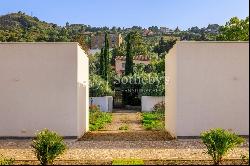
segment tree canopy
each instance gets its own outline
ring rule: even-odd
[[[217,37],[217,40],[224,41],[248,41],[249,39],[249,17],[248,17],[245,19],[240,19],[236,17],[232,17],[229,22],[226,23],[226,25],[221,27],[220,29],[220,33]]]

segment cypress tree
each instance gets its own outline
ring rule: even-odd
[[[105,44],[103,53],[104,63],[104,67],[103,72],[104,72],[103,76],[105,80],[108,80],[109,64],[109,43],[108,34],[106,31],[105,36]]]
[[[104,71],[104,58],[103,53],[104,51],[102,47],[100,55],[100,63],[99,74],[103,79]]]
[[[125,71],[125,75],[133,74],[133,57],[132,53],[131,40],[131,34],[128,34],[127,39],[126,54],[126,58]]]

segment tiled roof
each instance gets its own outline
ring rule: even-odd
[[[150,59],[148,56],[144,55],[136,55],[138,56],[134,56],[133,59],[134,60],[145,61],[149,61]],[[117,56],[115,60],[120,60],[125,61],[126,60],[126,56]]]

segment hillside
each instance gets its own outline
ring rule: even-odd
[[[13,13],[1,16],[0,17],[0,29],[5,30],[12,30],[13,28],[17,29],[21,28],[22,29],[27,29],[33,27],[35,27],[41,29],[52,27],[53,24],[51,24],[44,22],[40,21],[37,17],[33,17],[29,16],[24,13],[20,12],[16,13]]]

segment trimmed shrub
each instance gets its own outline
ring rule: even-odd
[[[238,136],[234,133],[232,133],[226,130],[218,128],[219,129],[212,129],[209,131],[204,132],[201,134],[201,138],[203,142],[207,148],[207,152],[212,158],[215,165],[219,165],[222,161],[223,156],[225,156],[229,150],[230,150],[241,144],[245,141],[244,138],[242,138]]]
[[[64,142],[62,137],[61,137],[56,133],[47,129],[45,129],[37,134],[35,140],[33,140],[32,147],[34,148],[34,152],[38,160],[40,161],[41,165],[44,165],[53,164],[53,162],[59,155],[63,154],[66,149],[66,145]]]

